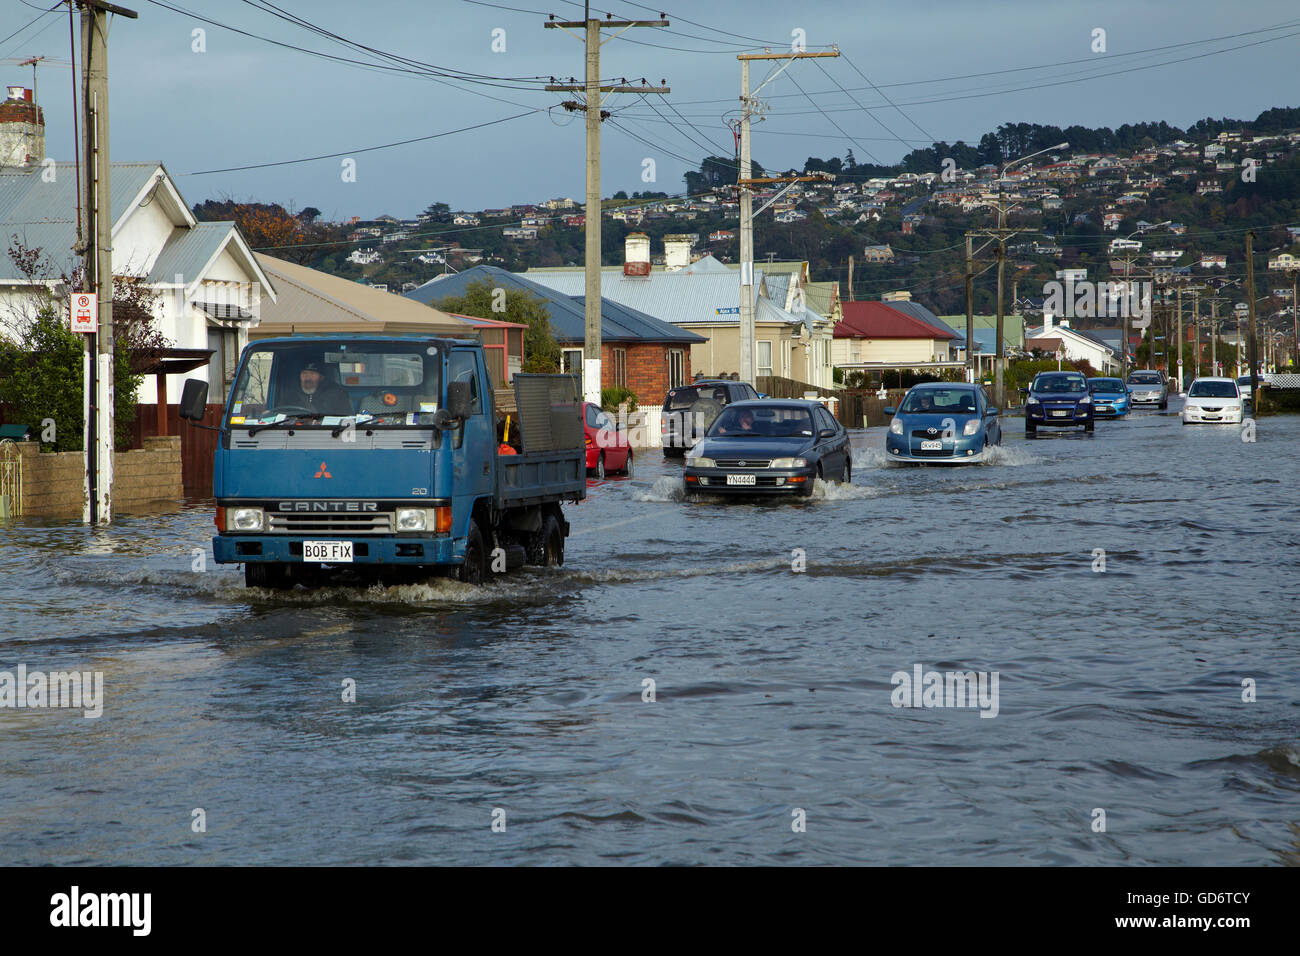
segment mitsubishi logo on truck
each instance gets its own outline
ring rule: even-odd
[[[319,470],[315,473],[314,477],[318,479],[321,478],[332,478],[332,476],[327,469],[326,463],[322,461],[320,464]]]

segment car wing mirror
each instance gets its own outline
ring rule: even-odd
[[[1000,409],[991,407],[986,410],[986,416],[996,416],[1000,414]]]
[[[1021,387],[1019,390],[1020,394],[1025,395],[1029,394],[1029,387]]]
[[[828,428],[824,428],[819,431],[819,438],[831,438],[835,437],[837,433],[834,429]]]
[[[883,408],[883,413],[891,416],[896,414],[896,408],[893,406],[887,406]]]
[[[205,413],[209,386],[205,382],[195,379],[187,379],[184,384],[179,410],[180,417],[197,422],[203,418]]]

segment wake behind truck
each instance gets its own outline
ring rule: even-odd
[[[586,491],[584,433],[576,382],[570,376],[517,374],[511,427],[515,448],[505,449],[498,434],[498,408],[480,343],[473,341],[426,337],[337,335],[264,339],[245,348],[223,415],[213,474],[217,532],[212,542],[216,562],[244,564],[246,585],[282,589],[341,576],[397,583],[453,574],[467,583],[481,584],[492,573],[526,564],[562,565],[569,527],[560,505],[584,499]],[[193,379],[187,382],[180,413],[195,422],[203,415],[208,386]]]

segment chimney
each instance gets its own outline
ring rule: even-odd
[[[34,103],[32,90],[19,86],[8,86],[8,98],[0,102],[0,167],[22,167],[39,164],[45,159],[45,127],[42,110]]]
[[[650,240],[647,234],[640,232],[633,232],[628,234],[625,240],[625,260],[623,271],[625,276],[648,276],[650,272]]]
[[[907,302],[911,301],[911,292],[905,291],[896,291],[883,293],[881,296],[881,302]]]
[[[1045,337],[1051,332],[1053,325],[1053,314],[1047,311],[1044,311],[1043,316],[1043,337]]]
[[[665,258],[665,271],[671,272],[680,270],[690,265],[690,254],[691,244],[689,236],[678,234],[669,234],[664,236]]]

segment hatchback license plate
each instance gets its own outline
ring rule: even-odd
[[[353,543],[349,541],[303,541],[303,562],[311,561],[326,563],[353,563]]]
[[[727,485],[746,485],[751,486],[756,485],[756,476],[751,474],[732,474],[727,476]]]
[[[939,440],[923,440],[920,444],[920,450],[925,451],[935,451],[942,450],[942,442]]]

